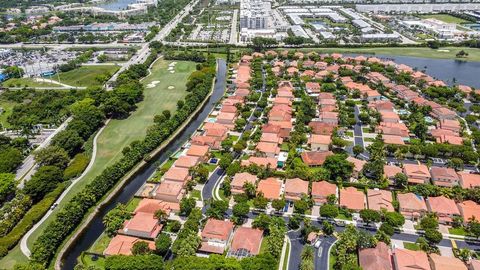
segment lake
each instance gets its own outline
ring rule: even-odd
[[[111,0],[113,1],[109,1],[101,3],[95,6],[109,10],[115,11],[124,10],[128,8],[126,7],[130,4],[136,3],[138,1],[136,0]]]

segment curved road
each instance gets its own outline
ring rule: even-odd
[[[99,136],[107,125],[111,119],[108,119],[103,127],[99,131],[93,139],[93,143],[92,156],[88,165],[82,174],[78,178],[74,179],[68,187],[54,203],[54,204],[58,205],[70,191],[75,185],[78,182],[89,172],[93,165],[96,159],[97,149],[97,140]],[[22,238],[20,244],[20,248],[23,254],[29,258],[31,257],[31,252],[28,247],[27,243],[28,239],[35,230],[44,223],[47,218],[56,210],[51,208],[42,218],[42,219],[33,226]]]

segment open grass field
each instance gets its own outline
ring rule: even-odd
[[[416,251],[420,250],[420,247],[415,243],[407,242],[403,242],[404,246],[404,248],[409,250]]]
[[[71,86],[84,87],[97,86],[101,86],[101,84],[96,78],[97,76],[107,74],[113,75],[120,67],[115,65],[99,65],[95,66],[82,66],[76,69],[66,72],[59,73],[58,76],[54,75],[51,79],[56,81],[60,80],[60,82]]]
[[[469,21],[447,14],[427,14],[425,15],[421,15],[418,17],[425,19],[431,18],[436,19],[442,21],[446,23],[454,23],[456,24],[469,23]]]
[[[11,115],[13,108],[17,103],[11,101],[5,100],[0,100],[0,107],[2,110],[2,111],[0,115],[0,123],[2,127],[9,128],[10,126],[10,125],[7,121],[8,116]]]
[[[142,139],[145,136],[147,127],[153,124],[154,115],[161,113],[164,110],[169,110],[173,112],[176,108],[177,101],[184,98],[187,94],[185,84],[189,75],[195,70],[195,63],[191,62],[178,62],[174,69],[175,73],[171,73],[167,70],[168,66],[171,62],[162,60],[158,60],[153,66],[152,73],[142,83],[147,85],[154,81],[160,81],[156,86],[150,88],[146,87],[144,93],[145,97],[143,101],[138,104],[137,110],[130,115],[127,119],[110,121],[97,140],[98,147],[95,163],[91,169],[80,182],[76,183],[75,188],[68,193],[60,205],[56,208],[54,213],[36,230],[28,240],[28,245],[31,249],[36,239],[47,225],[64,205],[68,201],[79,192],[108,166],[119,160],[122,156],[122,149],[133,141]],[[3,265],[4,260],[12,260],[9,255],[0,261],[0,265]]]
[[[54,83],[44,82],[40,82],[36,81],[32,78],[12,78],[2,83],[2,86],[7,87],[59,87],[60,85]]]

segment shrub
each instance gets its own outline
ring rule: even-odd
[[[67,180],[77,177],[85,170],[88,165],[90,161],[89,157],[84,153],[81,153],[76,155],[68,166],[64,171],[64,179]]]

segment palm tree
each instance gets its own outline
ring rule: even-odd
[[[165,210],[161,209],[160,209],[156,211],[154,215],[159,221],[161,223],[167,218],[167,214]]]

